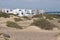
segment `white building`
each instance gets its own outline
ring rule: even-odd
[[[18,16],[32,16],[37,14],[44,13],[44,10],[38,10],[26,9],[2,9],[2,12],[9,13],[18,14]]]

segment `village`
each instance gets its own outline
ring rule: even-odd
[[[45,11],[44,10],[32,9],[0,9],[1,12],[9,13],[12,14],[10,13],[17,14],[19,15],[17,16],[32,16],[38,14],[44,13]]]
[[[31,9],[0,9],[0,40],[60,40],[60,15],[52,14],[45,13],[45,10]]]
[[[60,40],[60,0],[0,0],[0,40]]]

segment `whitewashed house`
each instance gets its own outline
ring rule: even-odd
[[[1,12],[4,12],[8,14],[9,12],[10,14],[14,12],[13,11],[12,9],[2,9]]]
[[[43,10],[39,10],[39,14],[44,13],[46,12]]]
[[[2,12],[9,13],[18,14],[18,16],[32,16],[37,14],[44,13],[44,10],[39,10],[27,9],[2,9]]]
[[[18,16],[31,16],[32,14],[32,10],[28,9],[16,9],[11,12],[14,14],[18,14]]]

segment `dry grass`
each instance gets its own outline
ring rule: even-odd
[[[11,21],[7,21],[6,24],[8,27],[19,28],[17,29],[21,29],[23,28],[16,23]]]
[[[45,19],[36,19],[38,20],[34,20],[34,22],[32,24],[41,28],[42,29],[50,30],[54,28],[55,26],[56,28],[56,26],[52,24],[48,21]]]
[[[60,23],[60,20],[57,22]]]
[[[17,22],[22,21],[22,19],[20,18],[14,18],[14,21]]]

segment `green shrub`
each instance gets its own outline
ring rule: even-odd
[[[15,22],[18,22],[23,20],[20,18],[14,18]]]
[[[55,35],[56,37],[60,35],[60,32]]]
[[[0,12],[0,17],[2,17],[6,18],[11,17],[6,13]]]
[[[1,36],[3,33],[0,33]]]
[[[4,38],[4,40],[10,40],[8,38]]]
[[[57,22],[60,23],[60,20]]]
[[[6,34],[3,34],[4,37],[9,38],[10,38],[10,35]]]
[[[23,28],[16,23],[11,21],[7,21],[7,24],[5,24],[9,27],[18,28],[18,29],[22,29]]]
[[[56,34],[55,37],[56,37],[55,40],[58,40],[56,39],[60,36],[60,32]]]
[[[60,19],[60,15],[50,14],[44,14],[44,16],[54,18]]]
[[[57,27],[45,19],[36,19],[38,20],[33,20],[35,21],[31,24],[39,27],[42,29],[50,30],[54,28],[55,27]]]
[[[49,16],[46,16],[46,19],[53,20],[53,17]]]
[[[19,17],[17,14],[9,13],[0,12],[0,17],[9,18],[10,16],[11,15]]]
[[[54,19],[55,18],[60,19],[60,15],[55,15]]]
[[[23,16],[23,18],[27,20],[31,20],[31,18],[26,16]]]
[[[15,15],[12,13],[8,13],[8,15]]]
[[[42,16],[42,14],[38,14],[40,15],[35,15],[31,18],[41,18]]]
[[[43,15],[47,18],[45,19],[53,20],[53,18],[51,14],[45,14]]]
[[[19,14],[12,14],[15,16],[19,17],[21,17],[17,15]]]

